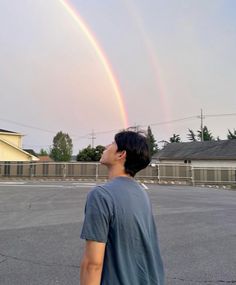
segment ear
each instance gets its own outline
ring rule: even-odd
[[[121,160],[125,160],[126,158],[126,152],[124,149],[122,152],[121,150],[118,154],[118,159]]]

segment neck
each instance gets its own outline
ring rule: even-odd
[[[122,177],[120,176],[127,177],[132,177],[129,174],[125,173],[125,172],[124,168],[117,167],[113,166],[112,166],[108,168],[108,175],[109,179],[112,179],[116,177]]]

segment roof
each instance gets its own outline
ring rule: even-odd
[[[193,142],[171,143],[167,144],[160,152],[158,152],[155,158],[161,160],[236,160],[236,140],[232,139],[232,140],[211,141],[197,142]]]
[[[77,155],[72,155],[71,157],[71,161],[74,161],[72,162],[77,161]]]
[[[3,129],[0,129],[0,134],[3,135],[1,134],[6,135],[21,136],[21,137],[24,136],[20,133],[7,130]]]
[[[16,134],[16,132],[10,131],[4,129],[0,129],[0,132],[9,133]]]
[[[49,157],[51,156],[46,155],[44,156],[38,155],[39,161],[42,162],[51,162],[55,161],[51,158]]]
[[[34,156],[37,157],[38,157],[38,156],[34,150],[32,149],[23,149],[25,152],[29,153]]]

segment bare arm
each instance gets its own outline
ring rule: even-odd
[[[104,243],[93,241],[86,241],[86,244],[84,253],[80,266],[80,285],[100,285],[102,272],[105,249],[106,244]]]

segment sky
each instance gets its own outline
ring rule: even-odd
[[[74,0],[66,1],[83,22],[97,45],[96,48],[83,29],[59,0],[24,0],[18,1],[9,0],[0,2],[0,128],[24,134],[23,148],[38,151],[42,148],[48,151],[57,132],[62,131],[70,135],[74,144],[73,153],[77,154],[79,150],[91,144],[98,145],[105,145],[111,142],[116,132],[128,126],[146,129],[149,124],[157,142],[168,140],[174,133],[180,135],[182,141],[188,141],[187,137],[188,129],[199,130],[201,109],[203,113],[203,122],[216,138],[226,139],[228,131],[236,128],[236,1],[228,0],[111,0]],[[101,52],[107,63],[105,67],[97,49]],[[119,91],[118,96],[114,86],[114,81]],[[124,118],[124,113],[127,118],[127,124]]]

